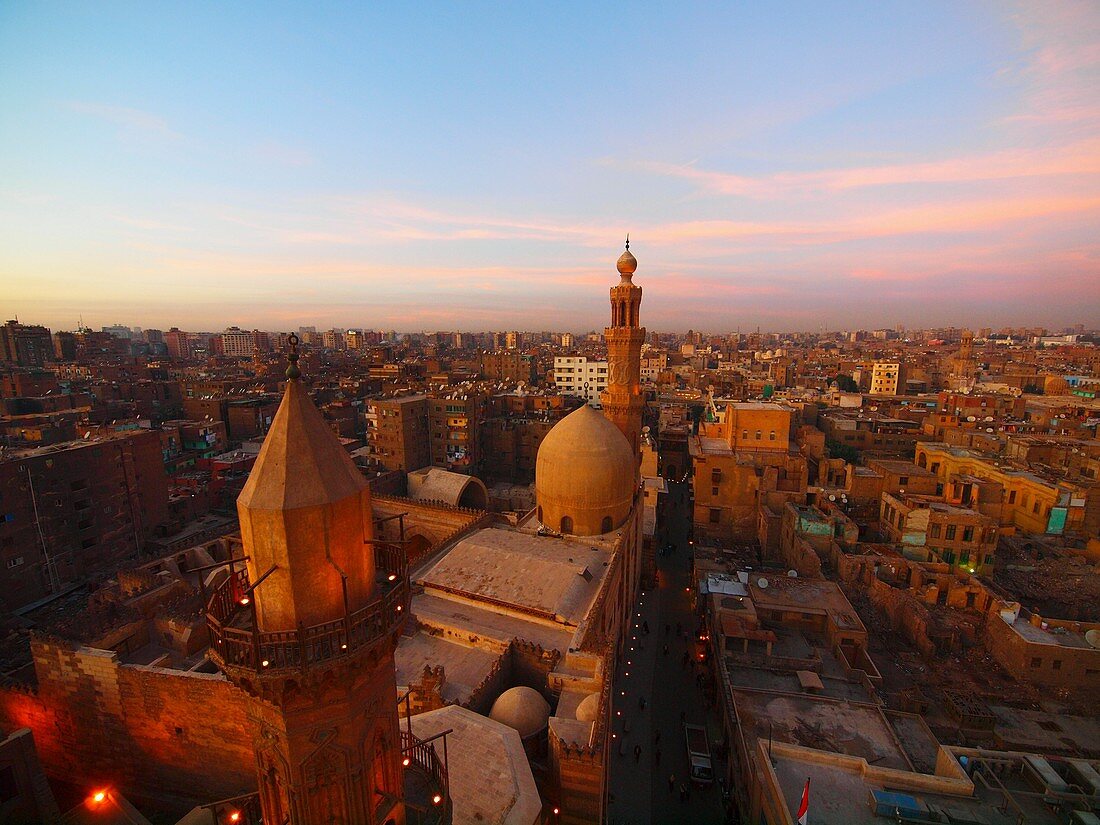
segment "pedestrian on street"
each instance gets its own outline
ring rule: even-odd
[[[636,764],[640,759],[641,754],[642,750],[640,744],[634,746],[634,755]]]
[[[667,643],[663,645],[663,653],[666,657],[669,653],[669,647]]]
[[[682,803],[687,801],[689,797],[689,793],[686,785],[682,781],[679,786],[679,794],[680,802]]]
[[[658,729],[654,734],[654,746],[659,745],[661,737],[660,731]]]
[[[646,707],[646,701],[644,696],[639,696],[639,707],[640,711],[644,711]]]
[[[676,781],[674,774],[670,773],[668,780],[668,788],[670,793],[674,791]]]
[[[647,619],[643,621],[642,629],[644,634],[649,635],[650,631]]]
[[[654,752],[655,758],[655,764],[659,767],[661,756],[661,751],[658,747]]]

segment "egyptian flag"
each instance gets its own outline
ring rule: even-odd
[[[803,793],[797,816],[797,821],[798,825],[808,825],[809,791],[810,781],[808,777]]]

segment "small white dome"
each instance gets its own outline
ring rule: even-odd
[[[576,719],[583,722],[595,722],[599,711],[599,693],[592,693],[583,699],[578,705],[575,712]]]

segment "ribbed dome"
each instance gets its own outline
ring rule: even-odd
[[[593,693],[584,698],[576,708],[575,715],[577,720],[584,722],[592,722],[596,721],[599,709],[599,693]]]
[[[637,460],[629,443],[618,428],[590,406],[584,405],[554,426],[544,439],[538,452],[535,479],[539,521],[554,530],[577,535],[599,535],[621,527],[630,513],[636,488]]]
[[[519,686],[510,689],[501,694],[494,703],[490,712],[490,718],[515,729],[523,740],[546,729],[550,713],[550,706],[539,692],[529,687]]]

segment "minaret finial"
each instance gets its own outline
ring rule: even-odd
[[[299,338],[297,334],[291,333],[288,339],[290,350],[288,357],[289,364],[285,373],[287,379],[292,381],[298,379],[301,373],[297,365],[299,357],[298,350]]]
[[[629,242],[629,233],[627,233],[625,247],[628,251],[630,247]]]

